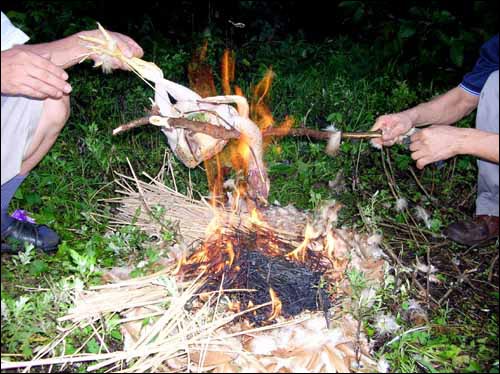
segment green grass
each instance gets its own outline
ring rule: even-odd
[[[56,319],[70,307],[72,290],[100,282],[100,273],[110,267],[145,262],[146,266],[136,270],[135,275],[143,274],[160,256],[147,236],[129,227],[115,233],[109,232],[104,221],[95,219],[93,213],[110,211],[100,200],[115,197],[114,172],[129,174],[127,157],[136,171],[156,175],[163,163],[164,154],[168,147],[164,135],[155,128],[144,128],[116,137],[110,133],[117,125],[141,116],[153,93],[134,75],[122,72],[104,75],[87,65],[72,68],[69,75],[73,88],[71,117],[55,146],[17,192],[12,208],[22,208],[30,212],[39,223],[47,224],[57,230],[63,241],[57,254],[49,256],[28,250],[17,256],[2,256],[2,354],[16,354],[13,359],[30,359],[36,347],[48,343],[56,334]],[[271,145],[266,156],[272,183],[270,200],[311,210],[323,200],[338,199],[345,205],[341,218],[342,222],[361,231],[382,230],[386,238],[386,242],[408,267],[418,255],[424,261],[428,249],[444,283],[431,289],[438,299],[457,279],[457,272],[449,268],[448,255],[461,259],[464,270],[478,268],[470,275],[478,289],[472,289],[464,281],[441,307],[429,310],[429,321],[422,330],[404,335],[392,344],[385,345],[391,338],[377,341],[395,371],[480,371],[498,372],[498,288],[489,288],[487,259],[492,259],[499,249],[495,245],[462,255],[463,248],[438,240],[414,242],[405,232],[395,229],[409,217],[396,213],[384,170],[381,153],[364,142],[343,142],[341,155],[331,158],[323,153],[324,145],[303,139],[286,139]],[[270,104],[278,123],[288,115],[293,115],[298,125],[321,128],[333,122],[344,131],[367,131],[380,114],[401,110],[444,91],[449,87],[434,87],[432,82],[406,82],[394,66],[380,68],[367,49],[351,44],[344,39],[314,45],[291,39],[273,45],[249,44],[237,53],[237,83],[246,89],[257,82],[270,64],[276,73]],[[414,164],[407,149],[401,146],[390,150],[389,157],[399,193],[409,200],[410,206],[424,205],[431,214],[433,232],[438,233],[447,223],[472,215],[476,169],[472,158],[463,157],[449,162],[441,169],[432,166],[416,175],[434,200],[428,200],[408,170]],[[405,332],[415,327],[404,316],[404,308],[410,298],[422,298],[406,279],[412,278],[407,274],[389,283],[380,294],[375,310],[365,315],[367,328],[371,328],[373,313],[383,311],[393,313]],[[169,79],[186,84],[185,68],[189,60],[189,51],[157,46],[151,58],[160,65]],[[191,178],[196,189],[203,194],[208,193],[205,172],[200,168],[191,171]],[[91,331],[81,331],[67,339],[65,351],[72,354],[85,340]],[[185,191],[189,171],[174,159],[174,171],[180,190]],[[327,186],[341,169],[344,173],[346,190],[338,193]],[[121,341],[119,330],[111,328],[108,338],[116,347]],[[99,343],[92,339],[86,345],[86,352],[96,353]],[[220,48],[212,51],[210,56],[215,70]],[[471,116],[460,124],[467,127],[474,123]],[[164,184],[171,185],[170,176],[165,176]]]

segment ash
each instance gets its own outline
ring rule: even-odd
[[[319,287],[322,273],[318,272],[313,272],[303,265],[291,262],[282,257],[268,256],[265,251],[241,249],[236,264],[225,272],[223,287],[227,289],[248,289],[255,290],[255,292],[244,292],[233,295],[241,304],[243,309],[250,304],[260,305],[271,301],[269,289],[274,289],[282,304],[282,316],[287,317],[296,316],[306,310],[313,311],[320,310],[326,313],[330,307],[330,302],[325,291]],[[271,313],[271,307],[260,308],[255,314],[248,314],[244,317],[249,319],[253,322],[260,325],[267,321]],[[210,284],[209,289],[219,289],[221,276],[214,276]]]

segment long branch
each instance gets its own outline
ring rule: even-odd
[[[183,118],[172,118],[168,120],[170,127],[186,129],[191,131],[205,134],[217,139],[227,140],[240,138],[240,133],[236,130],[229,130],[221,126],[217,126],[207,122],[193,121]],[[282,137],[286,136],[303,137],[307,137],[318,140],[329,140],[333,132],[302,128],[283,129],[281,128],[270,128],[263,132],[263,137]],[[149,124],[149,116],[141,118],[120,126],[113,131],[113,135],[117,135],[137,127]],[[342,132],[342,138],[347,139],[359,139],[376,138],[382,135],[378,132],[354,132],[356,133]]]

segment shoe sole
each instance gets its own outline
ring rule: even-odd
[[[5,243],[1,243],[1,253],[10,254],[17,254],[23,251],[23,249],[14,248]],[[43,249],[43,248],[34,247],[36,248],[34,249],[41,251],[45,253],[48,253],[57,251],[59,244],[57,246]]]

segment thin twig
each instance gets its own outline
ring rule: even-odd
[[[423,185],[415,173],[413,168],[410,165],[409,170],[415,180],[417,184],[427,197],[432,204],[434,207],[435,205],[432,198]]]
[[[494,267],[499,258],[499,254],[497,253],[491,264],[489,268],[488,275],[488,281],[491,283],[493,279]]]

